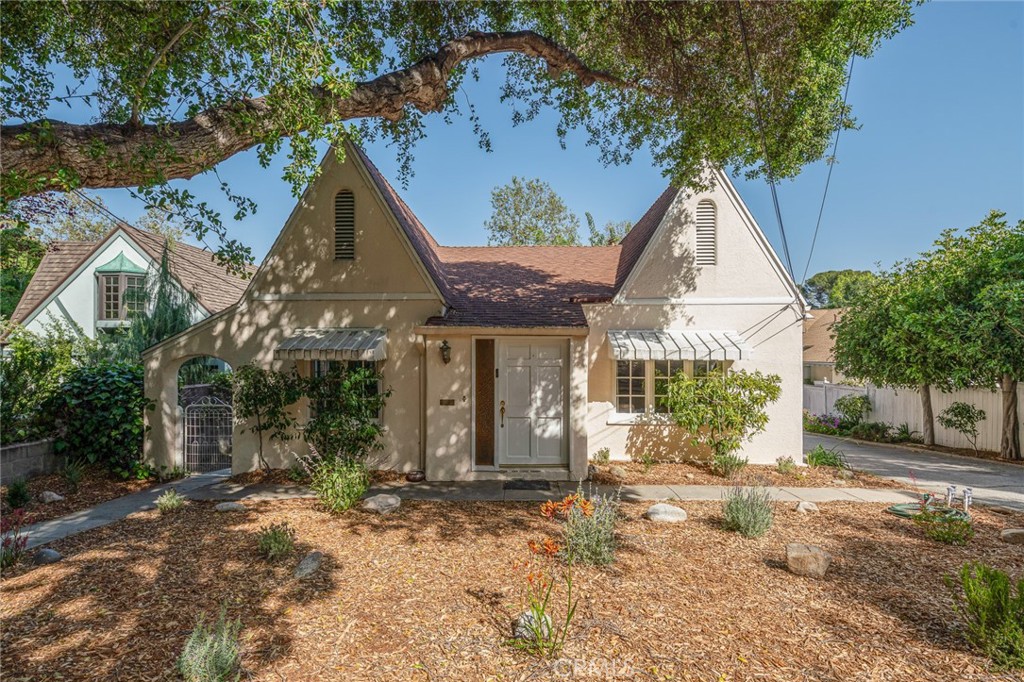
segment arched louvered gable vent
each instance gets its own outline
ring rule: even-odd
[[[712,266],[716,264],[716,207],[712,201],[704,200],[699,203],[696,210],[696,246],[695,261],[697,266]]]
[[[352,192],[346,190],[337,193],[335,199],[335,242],[334,247],[336,260],[352,260],[355,256],[355,221],[354,196]]]

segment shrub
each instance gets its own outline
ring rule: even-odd
[[[714,455],[712,462],[712,471],[717,475],[728,478],[731,478],[740,472],[748,463],[748,459],[733,453],[723,453]]]
[[[834,403],[834,408],[841,416],[841,425],[851,428],[860,423],[863,419],[871,410],[871,403],[869,398],[865,395],[848,394],[836,399]]]
[[[80,459],[68,459],[61,472],[63,478],[71,492],[77,492],[86,472],[86,462]]]
[[[768,491],[761,487],[744,488],[740,487],[735,487],[727,492],[723,505],[724,529],[731,531],[735,531],[748,538],[759,537],[765,534],[772,526],[774,515],[774,504]]]
[[[257,542],[260,553],[267,559],[273,561],[291,554],[294,550],[296,531],[286,522],[271,524],[260,529],[257,536]]]
[[[609,464],[611,455],[609,448],[604,447],[597,450],[593,456],[593,460],[596,464],[603,465]]]
[[[176,490],[172,488],[161,494],[155,501],[155,505],[161,513],[170,513],[180,510],[184,505],[186,501],[185,497],[179,494]]]
[[[307,442],[319,452],[337,456],[346,459],[364,459],[381,447],[380,439],[382,428],[379,418],[391,390],[381,390],[381,376],[376,372],[364,367],[349,368],[340,364],[330,366],[325,375],[312,377],[306,382],[305,392],[315,410],[314,414],[304,427],[303,436]]]
[[[891,438],[894,443],[922,442],[918,432],[911,429],[908,423],[904,422],[892,433]]]
[[[912,517],[915,524],[922,528],[926,536],[931,540],[945,544],[959,546],[967,545],[974,535],[973,523],[969,519],[953,518],[939,512],[929,511],[924,511]]]
[[[210,628],[205,624],[205,616],[199,616],[195,629],[191,632],[177,661],[177,669],[186,682],[226,682],[240,679],[240,651],[239,636],[242,626],[239,620],[229,621],[223,608],[217,620]]]
[[[981,563],[975,564],[967,563],[960,569],[959,590],[955,588],[955,579],[946,577],[946,583],[954,593],[958,610],[965,622],[967,640],[989,657],[997,668],[1011,670],[1024,669],[1024,577],[1018,579],[1015,585],[1006,573]]]
[[[55,444],[55,450],[77,458],[84,458],[90,463],[100,463],[112,470],[127,468],[141,459],[144,432],[143,413],[145,409],[152,409],[153,403],[146,398],[143,391],[143,371],[140,365],[102,363],[95,365],[75,368],[69,374],[60,391],[50,403],[59,431]]]
[[[26,553],[28,537],[22,533],[23,527],[32,521],[22,508],[18,508],[4,515],[0,520],[0,569],[5,569],[15,564]]]
[[[806,454],[806,462],[809,467],[832,467],[844,469],[849,468],[845,460],[844,453],[837,448],[831,448],[827,449],[819,444],[810,452]]]
[[[957,401],[953,403],[938,415],[937,420],[944,428],[954,430],[962,434],[969,442],[976,454],[978,452],[977,439],[979,434],[977,424],[986,419],[985,411],[971,404]]]
[[[797,470],[797,466],[793,458],[789,456],[786,456],[777,458],[776,463],[776,469],[780,474],[789,475],[795,473]]]
[[[839,418],[828,415],[815,415],[805,410],[803,411],[803,429],[808,432],[829,435],[840,435],[839,422]]]
[[[581,489],[576,494],[565,499],[572,498],[572,502],[564,513],[563,535],[565,543],[563,558],[593,565],[604,565],[613,562],[616,545],[615,536],[615,524],[618,518],[619,506],[619,497],[597,495],[588,500],[584,495]]]
[[[862,422],[850,428],[849,435],[854,438],[876,442],[887,442],[891,440],[891,426],[883,422]]]
[[[24,508],[30,502],[30,493],[26,481],[20,479],[11,482],[8,486],[6,493],[6,501],[11,509],[17,509]]]
[[[117,466],[113,468],[113,473],[123,480],[148,480],[157,476],[156,470],[150,465],[139,460],[135,460],[124,466]]]
[[[656,462],[655,456],[648,452],[645,452],[639,456],[639,461],[642,466],[645,473],[650,472]]]
[[[331,457],[321,457],[315,447],[311,446],[312,454],[307,458],[299,459],[309,476],[310,487],[324,506],[333,514],[348,510],[362,498],[369,486],[370,480],[369,470],[364,462],[354,459],[335,456]]]

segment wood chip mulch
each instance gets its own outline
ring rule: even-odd
[[[883,513],[882,504],[824,503],[820,514],[804,515],[779,504],[774,528],[757,540],[720,530],[720,503],[682,503],[691,516],[684,524],[657,525],[640,518],[647,505],[624,502],[617,562],[605,568],[577,567],[574,584],[581,604],[562,655],[558,661],[538,659],[509,647],[510,622],[521,610],[522,573],[512,563],[527,556],[526,542],[556,533],[554,523],[540,517],[536,503],[405,502],[393,515],[378,516],[357,510],[335,517],[319,511],[311,499],[255,503],[244,513],[213,513],[210,503],[190,502],[180,513],[141,512],[115,524],[55,543],[65,560],[45,567],[16,566],[0,582],[0,665],[5,680],[174,680],[174,660],[200,612],[215,614],[222,605],[243,623],[243,680],[533,680],[568,679],[812,681],[1020,680],[990,671],[987,660],[966,648],[944,578],[968,561],[983,561],[1017,576],[1024,574],[1024,550],[997,540],[1001,527],[1024,525],[1024,515],[976,511],[976,538],[965,548],[934,544],[910,522]],[[784,546],[791,541],[818,544],[835,556],[831,570],[823,581],[793,576],[784,568]],[[272,565],[257,557],[255,532],[263,525],[288,520],[297,530],[299,548],[293,557]],[[313,579],[297,582],[290,575],[303,554],[314,549],[324,552],[324,564]],[[564,594],[556,592],[556,615],[562,613]]]
[[[103,502],[140,491],[157,484],[157,480],[125,480],[115,477],[107,471],[97,468],[88,470],[77,491],[73,492],[60,473],[31,478],[27,483],[31,496],[31,501],[25,509],[31,518],[29,522],[34,523],[56,518],[97,505]],[[49,490],[66,498],[61,502],[44,503],[41,499],[42,492]],[[7,502],[7,486],[0,486],[0,497],[3,501],[2,513],[10,512]]]
[[[305,483],[305,480],[297,480],[291,469],[277,469],[264,470],[260,469],[233,475],[228,479],[230,483],[242,485],[262,485],[266,484],[281,485],[300,483]],[[404,480],[404,474],[394,470],[386,470],[380,469],[370,471],[371,485],[394,482]]]
[[[662,462],[647,466],[639,462],[613,462],[609,465],[598,466],[598,473],[592,477],[595,483],[611,485],[762,485],[780,487],[813,487],[832,488],[841,487],[895,489],[911,489],[907,484],[861,472],[842,472],[832,467],[799,467],[796,472],[784,474],[779,472],[774,465],[748,464],[732,479],[716,475],[708,467],[689,462],[673,463]],[[628,474],[623,478],[610,474],[611,467],[621,467]]]

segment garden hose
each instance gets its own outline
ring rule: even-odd
[[[924,512],[935,514],[949,521],[970,521],[970,516],[968,512],[945,506],[938,507],[925,503],[916,502],[918,503],[906,503],[893,505],[887,508],[885,512],[904,518],[912,518]]]

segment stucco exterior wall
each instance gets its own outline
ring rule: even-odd
[[[95,271],[122,253],[132,262],[145,270],[150,267],[151,261],[146,254],[136,247],[122,234],[117,234],[95,254],[92,258],[70,277],[63,288],[58,290],[57,294],[37,309],[25,325],[26,329],[35,333],[44,333],[44,328],[55,320],[66,323],[73,322],[80,326],[84,334],[90,338],[96,338],[98,287]]]

